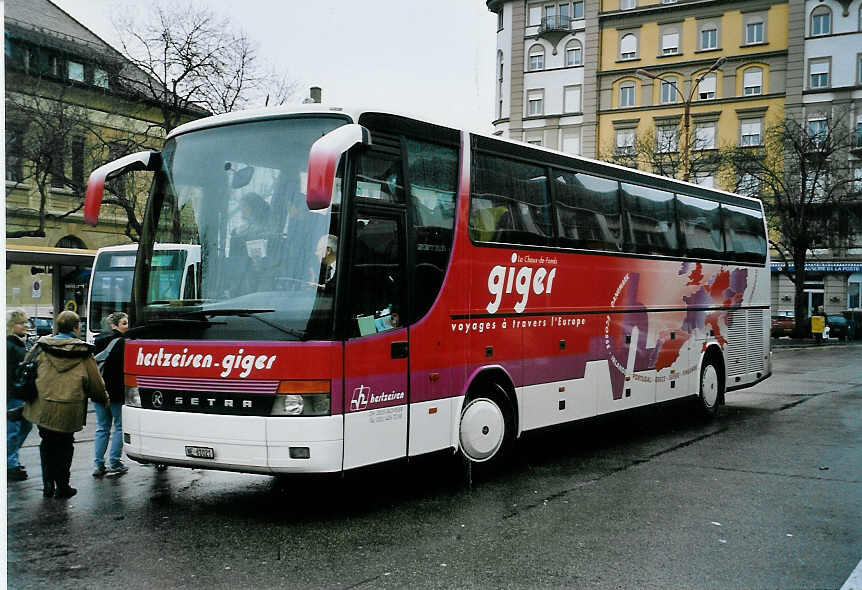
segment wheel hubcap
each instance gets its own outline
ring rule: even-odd
[[[710,364],[705,367],[703,372],[701,384],[701,394],[704,404],[711,409],[717,403],[719,386],[718,381],[718,376],[714,366]]]
[[[462,451],[471,460],[477,462],[485,461],[493,457],[499,450],[504,440],[505,434],[505,421],[502,411],[496,403],[486,398],[480,398],[470,402],[463,411],[460,426],[460,442]]]

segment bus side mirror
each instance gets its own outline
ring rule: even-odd
[[[84,218],[87,223],[94,226],[97,224],[100,209],[104,194],[104,188],[106,181],[111,180],[131,171],[140,170],[157,170],[160,165],[160,153],[153,151],[145,151],[131,154],[108,163],[98,168],[92,172],[88,180],[84,208]]]
[[[324,209],[330,206],[332,199],[332,193],[335,183],[335,176],[341,156],[356,144],[371,145],[370,132],[365,128],[357,124],[348,124],[337,128],[318,139],[311,147],[309,154],[306,195],[308,209],[313,210]]]

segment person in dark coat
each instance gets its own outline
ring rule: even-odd
[[[41,439],[40,450],[42,464],[43,492],[44,497],[70,498],[78,492],[70,484],[70,472],[74,451],[74,433],[83,429],[86,417],[88,397],[104,405],[109,404],[103,381],[88,344],[78,338],[80,319],[76,313],[67,310],[60,313],[55,320],[57,336],[43,336],[37,343],[40,349],[37,359],[36,399],[25,403],[23,414],[25,418],[37,425]]]
[[[25,339],[29,323],[28,315],[22,311],[12,311],[6,326],[10,333],[7,336],[7,481],[22,481],[27,479],[28,475],[24,466],[19,463],[19,450],[32,429],[32,424],[21,416],[24,401],[12,398],[9,394],[17,366],[23,361],[26,354],[26,343]],[[8,420],[11,410],[17,419]]]
[[[93,407],[96,414],[98,424],[94,442],[94,468],[92,473],[93,477],[112,476],[120,476],[129,471],[121,460],[123,448],[122,406],[124,405],[125,391],[123,362],[124,350],[124,334],[129,328],[128,315],[122,312],[115,312],[108,316],[107,322],[111,331],[97,336],[95,340],[95,350],[97,354],[112,346],[102,370],[106,388],[111,401],[109,408],[94,402]],[[107,468],[105,462],[105,455],[110,440]],[[113,422],[113,433],[110,431]]]

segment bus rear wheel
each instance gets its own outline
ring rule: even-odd
[[[486,463],[500,457],[510,437],[509,424],[505,410],[501,403],[492,397],[484,397],[480,396],[469,400],[462,411],[459,429],[459,439],[461,451],[467,460],[473,463]]]
[[[721,381],[719,375],[718,369],[714,360],[710,358],[705,358],[700,373],[698,403],[699,411],[702,416],[709,419],[714,417],[717,413],[721,396]]]

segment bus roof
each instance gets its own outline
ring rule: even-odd
[[[197,245],[172,243],[159,243],[154,245],[154,250],[185,250],[196,249],[201,246]],[[99,249],[98,253],[104,252],[131,251],[137,251],[138,247],[138,243],[136,243],[104,247]]]

